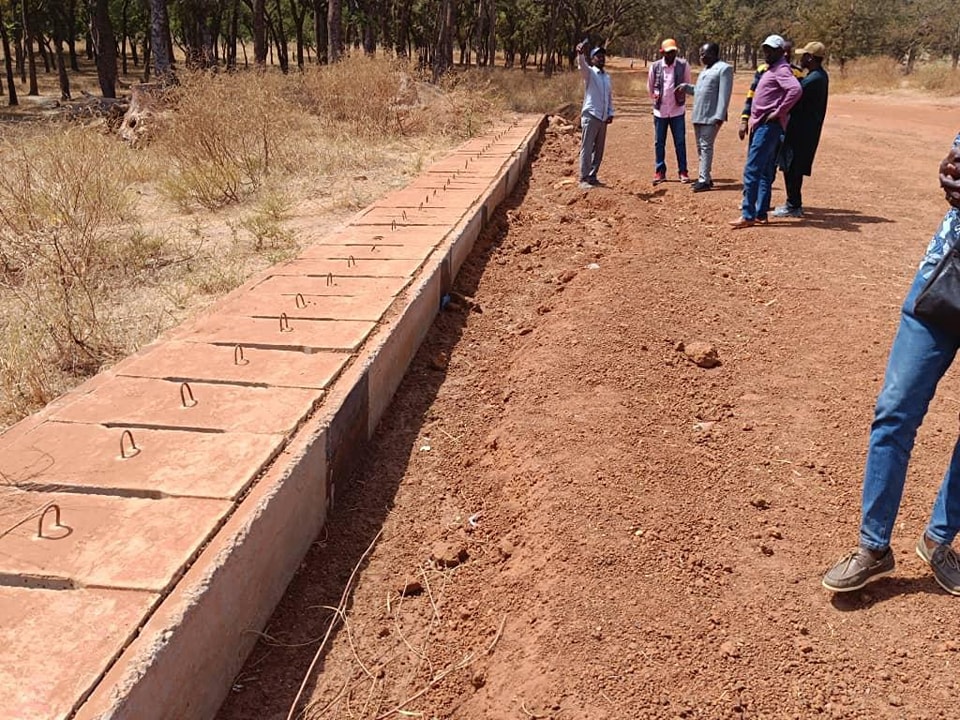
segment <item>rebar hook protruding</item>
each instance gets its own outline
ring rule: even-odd
[[[180,386],[180,393],[182,405],[185,408],[195,407],[199,402],[194,398],[191,388],[187,382],[182,382]]]
[[[44,520],[50,509],[54,510],[54,527],[62,527],[60,522],[61,516],[60,506],[56,503],[50,502],[41,511],[39,517],[37,538],[44,538],[43,529]]]
[[[241,366],[249,364],[249,362],[244,356],[244,351],[242,346],[238,344],[235,346],[234,353],[234,361],[235,365]]]
[[[125,429],[121,434],[120,443],[120,453],[121,459],[128,459],[140,454],[140,449],[135,442],[132,433],[129,429]],[[129,450],[125,445],[125,438],[129,441]]]

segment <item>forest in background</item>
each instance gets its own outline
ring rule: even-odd
[[[175,77],[178,59],[189,69],[227,69],[274,66],[284,73],[310,64],[333,64],[351,50],[371,55],[379,52],[413,62],[435,81],[454,68],[471,66],[534,69],[548,76],[574,62],[573,48],[583,37],[606,45],[613,54],[652,59],[661,38],[673,37],[687,50],[709,39],[720,43],[723,56],[736,65],[755,63],[761,38],[774,31],[802,42],[816,38],[827,45],[830,60],[843,72],[847,61],[864,56],[886,56],[899,62],[904,75],[912,72],[918,59],[945,59],[955,71],[960,60],[960,4],[946,0],[820,0],[804,3],[775,0],[414,0],[0,0],[0,41],[4,59],[3,90],[11,106],[17,104],[18,81],[30,96],[38,93],[37,72],[58,73],[61,99],[71,98],[70,75],[79,72],[78,52],[96,64],[100,92],[104,98],[116,97],[119,77],[143,81]]]

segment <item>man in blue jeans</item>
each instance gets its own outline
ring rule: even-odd
[[[731,227],[740,228],[749,227],[758,222],[766,223],[769,208],[772,183],[776,172],[776,158],[780,142],[788,121],[791,108],[797,103],[802,95],[801,85],[792,73],[790,65],[785,56],[786,42],[780,35],[770,35],[763,41],[762,48],[768,68],[761,76],[753,98],[749,123],[750,133],[750,143],[743,175],[743,196],[740,217],[730,222]]]
[[[657,185],[666,181],[667,172],[666,157],[666,140],[668,128],[672,135],[675,148],[680,182],[689,183],[685,137],[685,110],[686,94],[682,86],[690,83],[691,77],[689,65],[685,60],[678,58],[678,47],[674,39],[669,38],[662,41],[660,51],[663,57],[652,65],[648,74],[647,83],[648,92],[653,102],[655,146],[655,172],[652,184]]]
[[[940,183],[951,206],[930,243],[901,309],[900,324],[891,349],[883,387],[877,401],[870,437],[863,481],[859,547],[839,560],[824,576],[822,585],[833,592],[846,592],[860,589],[869,582],[894,572],[895,561],[890,542],[904,487],[907,469],[916,434],[935,392],[937,384],[951,364],[960,346],[960,333],[934,325],[913,313],[916,298],[939,261],[960,239],[960,139],[958,135],[951,150],[940,166]],[[939,585],[952,595],[960,595],[960,559],[951,545],[960,528],[960,443],[959,439],[939,490],[928,525],[916,544],[916,554],[930,566]]]

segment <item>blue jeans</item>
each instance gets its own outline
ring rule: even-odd
[[[914,302],[925,282],[924,274],[929,274],[931,267],[927,263],[916,276],[902,307],[900,324],[891,349],[883,387],[877,400],[874,419],[871,430],[862,491],[862,519],[860,533],[860,545],[877,551],[888,547],[901,501],[910,457],[917,431],[927,411],[939,381],[952,363],[960,345],[960,337],[932,326],[913,315]],[[959,439],[935,501],[926,534],[937,543],[950,544],[960,529],[960,441]]]
[[[663,118],[654,116],[655,136],[655,172],[666,174],[665,150],[668,127],[671,133],[675,147],[679,173],[688,173],[685,137],[685,115],[679,115],[671,118]]]
[[[783,130],[779,123],[775,121],[755,126],[751,135],[747,158],[743,174],[743,196],[741,210],[743,218],[750,220],[766,219],[770,205],[772,184],[776,171],[776,158]]]

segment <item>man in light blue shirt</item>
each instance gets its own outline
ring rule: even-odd
[[[691,119],[694,127],[699,159],[699,176],[697,182],[693,184],[693,192],[702,192],[712,189],[713,185],[711,173],[715,142],[718,131],[726,120],[733,87],[734,72],[732,67],[719,59],[719,47],[717,43],[709,42],[700,47],[700,58],[705,68],[699,73],[695,86],[688,83],[682,85],[685,92],[694,95],[694,105]]]
[[[580,188],[586,190],[601,184],[597,176],[598,170],[603,157],[607,127],[612,122],[614,114],[612,99],[612,88],[609,74],[605,72],[605,49],[601,46],[594,48],[590,54],[592,62],[588,62],[584,55],[586,42],[577,45],[577,56],[578,68],[585,84],[585,91],[581,114],[582,138],[580,156]]]

